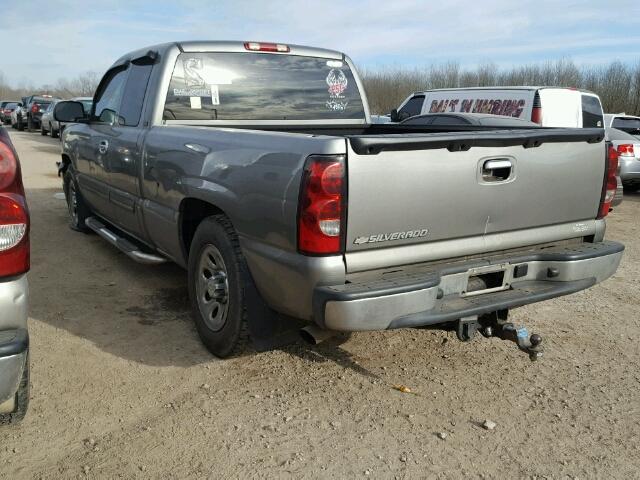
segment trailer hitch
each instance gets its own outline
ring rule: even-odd
[[[516,343],[519,349],[528,354],[531,361],[536,361],[543,355],[542,338],[539,334],[533,334],[529,335],[528,329],[524,326],[517,326],[511,322],[507,322],[508,314],[508,310],[503,310],[481,317],[475,316],[465,317],[456,321],[456,331],[458,339],[462,341],[471,341],[479,330],[484,337],[495,337]]]

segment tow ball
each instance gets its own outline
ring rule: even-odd
[[[507,323],[508,311],[501,311],[480,317],[476,316],[465,317],[456,321],[456,331],[458,339],[462,341],[469,341],[473,339],[478,331],[485,337],[496,337],[516,343],[519,349],[528,354],[531,361],[537,361],[543,354],[542,341],[542,337],[536,333],[529,335],[528,329],[524,326],[517,326],[510,322]]]

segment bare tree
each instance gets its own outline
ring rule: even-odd
[[[595,92],[600,96],[605,112],[625,112],[629,114],[640,115],[640,58],[634,67],[616,61],[604,66],[578,66],[570,59],[563,58],[555,62],[548,62],[518,66],[507,69],[499,69],[493,64],[483,64],[474,69],[462,69],[459,64],[452,62],[413,69],[384,67],[376,70],[365,69],[362,74],[372,113],[386,113],[395,108],[412,92],[426,89],[483,86],[518,85],[541,86],[559,86],[581,88]]]

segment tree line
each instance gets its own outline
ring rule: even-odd
[[[0,71],[0,100],[9,100],[20,101],[21,97],[37,94],[44,94],[65,99],[76,97],[92,97],[97,87],[102,75],[93,71],[88,71],[69,79],[60,79],[56,82],[52,84],[48,84],[36,85],[32,82],[26,82],[20,86],[14,87],[10,86],[5,80],[4,75]]]
[[[371,112],[375,114],[385,114],[397,107],[412,92],[431,89],[483,86],[551,86],[574,87],[592,91],[599,94],[605,113],[618,113],[623,112],[633,115],[640,115],[640,60],[634,65],[628,65],[619,61],[613,61],[607,65],[597,66],[578,66],[572,60],[562,59],[557,61],[526,65],[502,69],[493,64],[483,64],[474,69],[466,69],[454,62],[420,68],[398,68],[388,67],[359,69],[367,93]]]
[[[502,69],[493,64],[483,64],[473,69],[465,69],[455,62],[416,68],[394,67],[364,68],[360,70],[372,114],[385,114],[397,107],[411,92],[429,89],[482,86],[516,86],[521,85],[577,87],[589,90],[599,94],[605,112],[640,115],[640,60],[634,66],[617,61],[601,66],[579,66],[566,58],[557,61],[525,65]],[[22,97],[36,93],[47,94],[61,98],[70,98],[78,96],[92,96],[101,78],[100,73],[89,71],[70,79],[59,79],[56,83],[43,85],[27,84],[16,87],[10,87],[0,71],[0,100],[18,100]]]

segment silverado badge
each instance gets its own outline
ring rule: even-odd
[[[426,237],[429,233],[429,229],[422,229],[418,230],[414,230],[399,232],[376,234],[368,236],[355,237],[354,244],[359,245],[369,243],[376,243],[406,239]]]

